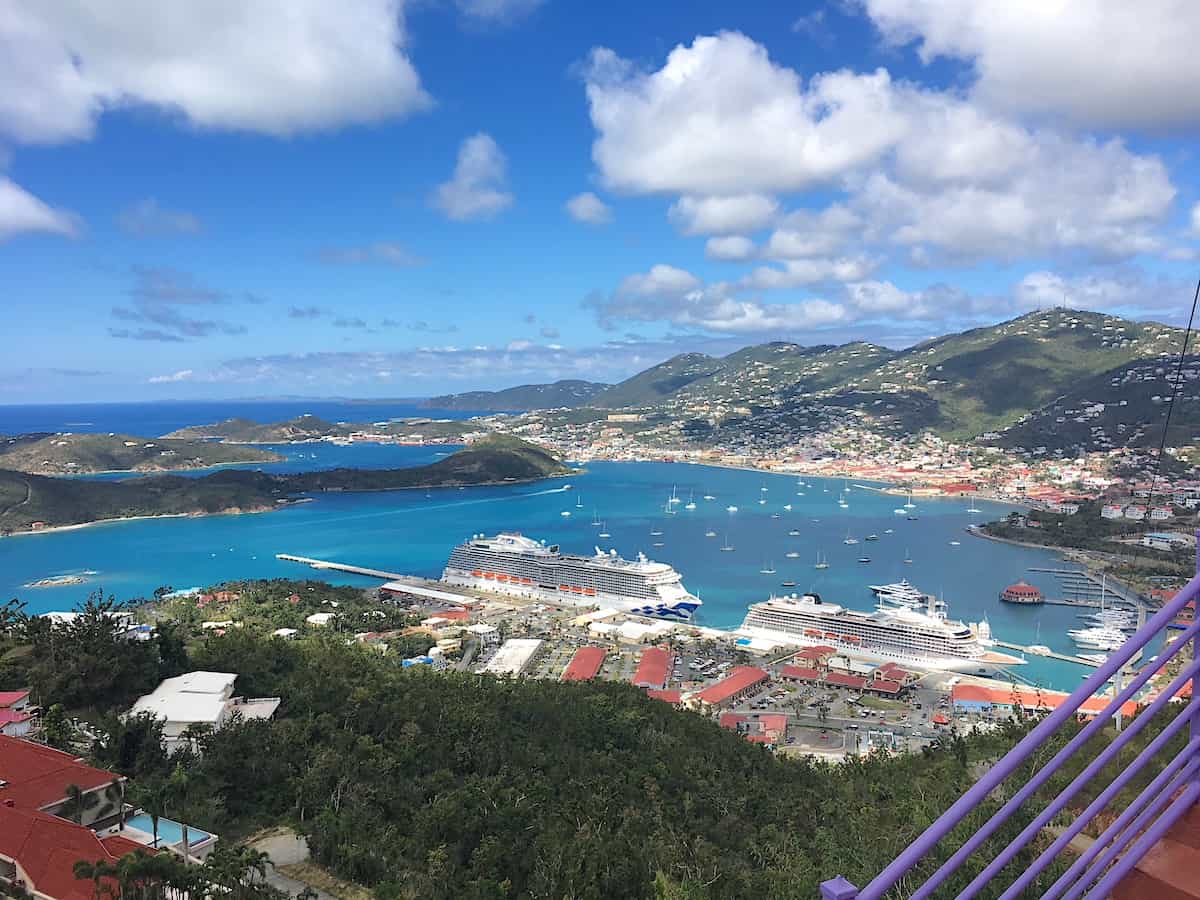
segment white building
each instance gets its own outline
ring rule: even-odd
[[[308,624],[317,627],[327,627],[337,614],[320,612],[309,615],[305,620]]]
[[[478,623],[466,627],[465,631],[475,635],[480,641],[483,646],[489,646],[499,642],[499,632],[498,627],[484,623]]]
[[[197,671],[164,680],[152,693],[139,698],[130,711],[130,715],[150,714],[163,722],[164,742],[169,753],[187,743],[185,732],[194,726],[206,726],[214,731],[222,727],[237,713],[244,718],[270,718],[280,704],[280,698],[247,699],[233,696],[233,688],[237,677],[235,673]]]
[[[520,675],[528,668],[542,645],[543,641],[539,639],[509,639],[503,643],[489,662],[483,667],[482,672],[497,675]]]

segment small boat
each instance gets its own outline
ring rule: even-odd
[[[721,552],[733,552],[735,548],[730,544],[728,540],[728,536],[726,536],[725,543],[719,548]]]
[[[565,510],[560,513],[560,516],[565,517],[563,518],[570,517],[572,514],[569,510]]]
[[[767,563],[763,568],[759,570],[760,574],[768,575],[772,575],[776,574],[776,570],[773,565],[773,563]]]
[[[914,515],[908,515],[907,518],[908,521],[916,521],[918,520],[918,516]]]
[[[886,529],[885,528],[884,534],[892,534],[894,533],[894,529],[890,528]]]
[[[904,564],[908,564],[912,565],[913,561],[909,554],[909,552],[906,548],[906,552],[904,560],[903,559]]]
[[[878,534],[870,534],[865,537],[865,541],[878,541],[879,539]]]
[[[757,501],[760,505],[764,505],[767,503],[766,502],[765,498],[761,498]]]
[[[788,551],[785,555],[786,558],[798,558],[800,554],[796,551]]]
[[[779,513],[774,513],[770,514],[770,519],[779,519],[781,518],[781,514]]]
[[[735,513],[738,511],[738,507],[734,505],[729,505],[731,506],[727,506],[726,511],[730,513]]]
[[[714,495],[709,494],[705,494],[702,499],[706,501],[711,501],[716,499]]]
[[[786,580],[781,582],[781,586],[787,588],[792,588],[796,587],[796,582],[791,580]]]
[[[650,534],[652,536],[659,536],[663,535],[663,531],[658,529],[651,529]]]
[[[892,511],[897,515],[906,515],[907,511],[903,508],[896,508]]]
[[[768,489],[764,483],[760,488],[760,492],[765,494],[768,490]]]
[[[655,547],[663,547],[664,543],[660,541],[656,542],[653,542],[652,546]]]
[[[696,504],[694,500],[694,494],[689,497],[689,501],[685,504],[684,508],[687,510],[692,510],[696,509]]]
[[[575,508],[579,509],[583,508],[582,495],[577,496],[577,501],[575,505]]]
[[[844,538],[844,544],[849,545],[855,545],[859,543],[858,539],[851,537],[848,530],[845,540]]]
[[[668,500],[669,504],[673,505],[681,503],[681,499],[677,497],[676,491],[676,487],[674,484],[672,487],[672,492]]]
[[[782,507],[784,511],[791,511],[792,509],[792,505],[790,504],[786,504]]]
[[[705,538],[712,538],[717,536],[717,532],[710,530],[705,532]]]
[[[804,491],[799,491],[795,493],[797,496],[801,496],[802,497],[807,495]]]
[[[593,527],[602,527],[602,523],[598,518],[598,511],[594,511],[594,515],[592,523],[591,523]]]
[[[1030,654],[1040,656],[1048,656],[1053,652],[1049,646],[1038,644],[1027,646],[1026,651]]]
[[[949,543],[950,546],[960,546],[960,542],[956,540],[951,540]]]
[[[797,529],[793,529],[788,532],[789,536],[800,536],[801,532]]]
[[[858,563],[870,563],[872,558],[864,556],[858,559]]]
[[[601,523],[601,530],[598,535],[599,538],[610,538],[611,534],[607,530],[606,523]]]
[[[825,559],[818,553],[816,562],[814,568],[820,570],[829,568],[829,562]]]

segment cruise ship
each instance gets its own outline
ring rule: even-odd
[[[944,601],[925,595],[923,606],[904,600],[897,602],[881,595],[875,612],[863,612],[825,601],[817,594],[776,597],[751,605],[739,632],[746,636],[810,646],[831,646],[848,656],[872,662],[892,662],[922,670],[993,674],[1008,667],[1022,664],[1025,660],[991,650],[990,629],[986,622],[971,626],[948,618]]]
[[[442,579],[445,583],[560,604],[612,607],[635,614],[677,621],[690,621],[702,602],[683,587],[681,575],[668,564],[652,561],[641,554],[634,560],[627,560],[597,547],[593,556],[568,555],[561,552],[559,547],[515,533],[501,533],[494,536],[476,535],[454,548],[444,569]]]

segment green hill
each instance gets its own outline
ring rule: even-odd
[[[673,396],[687,385],[720,371],[720,360],[701,353],[687,353],[678,355],[610,387],[593,397],[592,404],[598,407],[616,409],[654,406]]]
[[[304,442],[335,438],[347,438],[357,434],[377,435],[385,439],[460,443],[465,436],[479,431],[479,426],[468,420],[435,419],[416,417],[374,423],[328,422],[312,415],[304,415],[287,421],[274,423],[261,423],[245,418],[233,418],[216,423],[183,427],[168,434],[166,439],[215,440],[232,444],[270,444]]]
[[[32,434],[0,439],[0,468],[45,475],[76,474],[117,471],[145,472],[204,468],[222,465],[245,464],[280,461],[284,458],[271,452],[245,447],[235,447],[197,440],[155,439],[119,434]]]
[[[598,394],[609,388],[609,384],[567,379],[548,384],[530,384],[494,391],[477,391],[433,397],[423,402],[421,406],[436,409],[485,412],[496,411],[506,412],[545,409],[570,408],[586,405]]]
[[[1000,433],[994,442],[1000,446],[1031,451],[1044,446],[1049,453],[1060,450],[1074,454],[1123,447],[1158,447],[1176,372],[1176,361],[1157,359],[1133,362],[1084,380]],[[1166,443],[1169,448],[1200,444],[1200,355],[1186,358],[1182,371],[1183,384],[1176,398]]]
[[[225,470],[201,477],[155,476],[112,481],[54,478],[0,469],[0,531],[28,530],[34,522],[57,526],[139,516],[270,510],[307,493],[331,491],[372,491],[520,482],[566,474],[571,470],[543,449],[509,436],[491,436],[430,465],[392,470],[345,469],[278,475],[242,470]]]

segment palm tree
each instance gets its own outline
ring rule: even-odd
[[[145,813],[150,816],[153,833],[153,846],[158,850],[158,831],[159,819],[165,815],[169,793],[166,781],[160,778],[142,780],[136,785],[137,801]]]
[[[186,823],[187,811],[191,790],[190,780],[182,765],[177,764],[166,785],[169,799],[179,815],[182,835],[183,853],[184,865],[190,864],[190,842],[188,828]]]
[[[99,802],[98,798],[93,794],[85,791],[77,785],[72,783],[67,785],[65,791],[66,801],[61,808],[60,817],[72,819],[77,825],[82,825],[85,812]]]
[[[124,779],[120,778],[114,778],[112,782],[105,788],[105,799],[108,805],[115,805],[118,817],[119,825],[119,829],[123,831],[125,824],[125,790]]]
[[[94,900],[100,900],[105,895],[112,897],[118,896],[112,883],[105,884],[104,879],[113,877],[116,873],[115,866],[104,860],[98,860],[94,863],[90,863],[85,860],[75,862],[72,872],[78,880],[92,880],[94,885]]]

